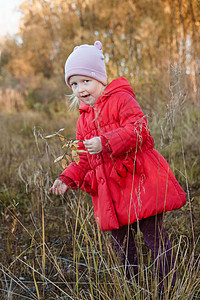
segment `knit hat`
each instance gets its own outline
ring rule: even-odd
[[[75,47],[72,53],[71,53],[66,61],[65,66],[65,80],[67,85],[70,86],[69,84],[69,80],[71,76],[76,75],[80,75],[87,76],[99,81],[106,86],[107,82],[107,77],[105,64],[104,60],[104,56],[102,50],[102,44],[100,41],[96,41],[93,45],[89,45],[85,44],[78,46]]]

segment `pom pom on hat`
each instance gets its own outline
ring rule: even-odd
[[[65,66],[65,80],[67,85],[70,86],[69,84],[69,80],[71,76],[76,75],[81,75],[90,77],[95,79],[99,81],[106,86],[107,82],[107,77],[105,64],[104,57],[102,50],[102,44],[100,41],[96,41],[93,45],[89,45],[85,44],[78,46],[75,47],[72,53],[71,53],[66,61]]]
[[[100,41],[96,41],[94,44],[94,46],[98,48],[100,50],[102,50],[102,43]]]

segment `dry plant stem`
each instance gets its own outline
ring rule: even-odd
[[[5,208],[7,211],[8,209],[8,211],[12,216],[13,218],[17,220],[17,221],[23,228],[33,240],[37,245],[39,245],[32,235],[31,233],[30,235],[30,233],[23,224],[22,222],[21,224],[21,222],[13,212],[7,207],[6,206],[2,201],[0,198],[0,201]]]
[[[100,229],[101,228],[97,227],[98,239],[98,245],[100,249],[100,256],[101,260],[103,257],[103,250],[102,246],[101,235]],[[106,282],[105,269],[104,263],[103,265],[103,274],[105,282]],[[106,293],[107,291],[107,285],[106,287]]]
[[[72,290],[70,286],[67,282],[61,270],[50,250],[46,244],[45,242],[44,244],[48,251],[51,257],[53,258],[53,262],[54,262],[59,274],[60,274],[63,280],[68,287],[72,293],[73,294],[75,295],[73,290]],[[37,246],[41,248],[42,253],[43,253],[43,249],[35,239],[33,235],[31,234],[30,233],[17,217],[16,217],[10,209],[6,207],[6,208],[9,212],[19,223],[24,229],[32,239],[32,240]],[[16,260],[23,262],[19,257],[21,256],[21,254],[17,257],[16,257],[9,267],[10,270],[11,266],[12,265],[17,261]],[[52,282],[51,281],[47,279],[47,278],[37,271],[37,273],[41,275],[45,279],[50,282]],[[29,266],[32,270],[35,268],[33,268],[24,262],[27,266]],[[3,202],[0,200],[1,203],[5,206]],[[48,257],[49,259],[51,258],[49,257]],[[72,297],[71,299],[73,299]]]
[[[78,275],[78,263],[76,255],[76,241],[74,238],[73,255],[73,259],[74,263],[76,261],[76,282],[77,296],[79,293],[78,284],[79,280]],[[79,195],[78,202],[78,206],[76,214],[76,218],[75,229],[74,235],[76,238],[77,233],[78,219],[80,208],[81,198]]]
[[[70,297],[68,298],[74,300],[74,298],[73,298],[62,289],[52,281],[50,280],[46,277],[43,278],[50,283],[63,293],[65,296]],[[42,274],[35,269],[24,261],[18,258],[16,258],[20,261],[33,271],[41,276]]]
[[[45,231],[44,216],[44,209],[43,196],[43,192],[41,187],[40,190],[41,201],[42,207],[42,260],[43,272],[44,276],[46,276],[45,271],[45,255],[46,257],[45,250]]]
[[[38,298],[30,298],[26,296],[16,293],[12,291],[11,290],[8,294],[7,298],[5,298],[9,300],[13,299],[12,296],[17,296],[16,300],[17,299],[21,299],[20,298],[31,300],[36,299]],[[4,294],[8,292],[6,291],[8,290],[0,289],[0,291],[4,293]]]
[[[40,300],[40,296],[38,287],[37,282],[35,276],[35,271],[34,273],[35,267],[34,269],[34,264],[33,262],[33,267],[32,271],[34,283],[36,290],[37,295],[37,299]]]
[[[185,175],[187,191],[188,200],[190,213],[191,228],[192,234],[193,246],[193,248],[195,244],[195,240],[194,223],[192,210],[190,194],[189,190],[189,186],[187,174],[186,164],[184,151],[183,142],[183,138],[181,133],[181,140],[182,152],[183,160]]]
[[[29,292],[33,298],[30,299],[35,299],[37,300],[37,298],[33,292],[27,288],[23,282],[17,277],[7,268],[1,264],[1,268],[4,275],[5,274],[7,276],[14,282],[24,290],[25,290]],[[6,273],[4,269],[6,269],[7,272]]]
[[[85,238],[86,247],[87,253],[87,261],[89,274],[89,278],[90,290],[92,298],[93,298],[94,295],[92,282],[91,277],[92,279],[91,272],[91,268],[90,263],[91,265],[90,260],[89,251],[89,247],[88,243],[89,243],[87,236],[87,234],[84,234]],[[86,227],[85,228],[87,231]],[[87,232],[86,230],[85,232]]]

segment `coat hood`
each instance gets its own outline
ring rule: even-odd
[[[98,105],[98,103],[104,102],[108,97],[116,93],[121,92],[125,92],[135,97],[135,95],[131,86],[127,79],[126,79],[123,77],[122,77],[112,81],[105,89],[101,96],[98,98],[94,106]],[[85,111],[89,111],[91,107],[88,105],[82,102],[81,101],[79,108],[80,114]]]

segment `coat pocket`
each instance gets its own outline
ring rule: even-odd
[[[95,171],[94,170],[90,170],[85,176],[83,183],[81,187],[81,190],[85,191],[90,194],[90,195],[95,196],[98,194],[98,187],[96,177]]]
[[[110,177],[114,179],[116,181],[121,183],[119,184],[123,184],[124,180],[126,179],[127,173],[128,172],[132,174],[134,173],[138,175],[143,175],[144,177],[144,170],[142,162],[142,160],[138,155],[135,160],[135,156],[134,158],[130,155],[131,156],[127,156],[125,159],[119,160],[121,159],[116,159],[114,162],[114,164],[111,172]]]
[[[139,175],[143,175],[143,176],[145,175],[144,172],[143,159],[141,155],[137,155],[136,157],[131,155],[130,155],[127,166],[126,166],[128,170],[130,170],[131,173],[135,173]],[[129,161],[132,160],[132,162]]]
[[[127,173],[127,171],[131,173],[136,173],[137,171],[136,166],[136,162],[134,158],[130,156],[125,157],[127,158],[122,159],[118,158],[114,160],[113,168],[117,174],[121,177],[126,177]]]

